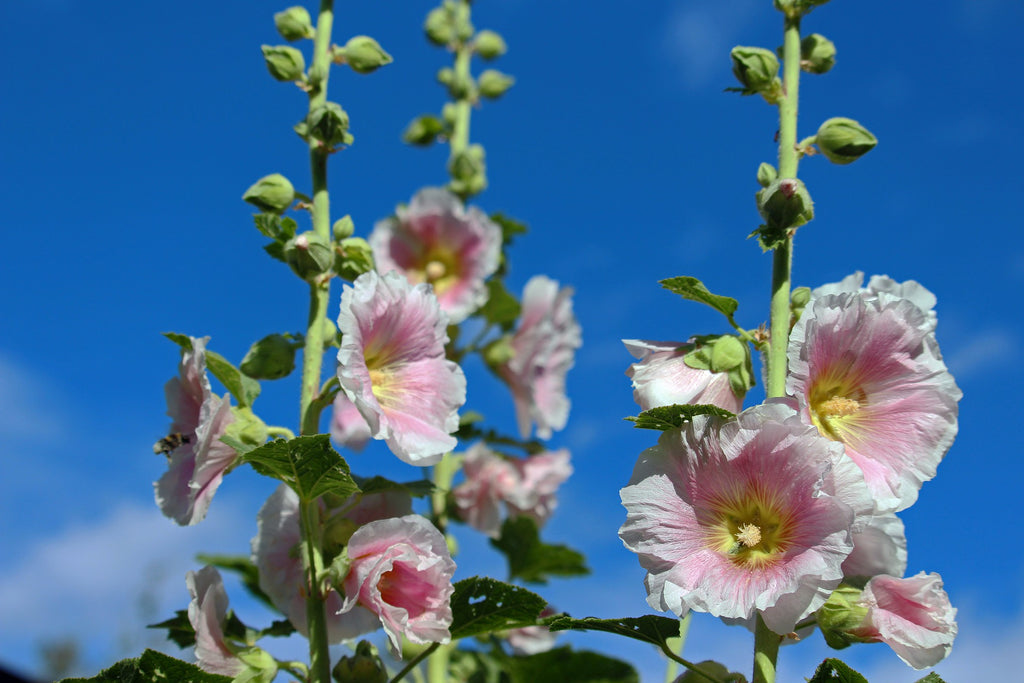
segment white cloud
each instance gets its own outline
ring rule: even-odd
[[[678,3],[668,21],[664,41],[666,51],[679,68],[683,83],[690,89],[704,88],[714,77],[730,78],[728,52],[734,45],[741,30],[759,6],[752,0],[717,0],[716,2],[700,3]]]
[[[961,382],[968,378],[973,378],[986,372],[997,369],[1002,364],[1019,356],[1019,346],[1014,335],[1004,330],[987,330],[973,336],[966,345],[956,349],[945,358],[947,366],[956,379]]]
[[[55,392],[48,382],[22,366],[4,353],[0,351],[0,430],[9,439],[21,439],[30,438],[52,443],[59,440],[68,431],[55,408],[53,399]]]

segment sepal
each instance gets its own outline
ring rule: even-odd
[[[814,74],[823,74],[831,70],[835,63],[836,48],[833,42],[820,34],[814,33],[803,38],[801,42],[801,69],[806,72]]]
[[[311,17],[307,9],[301,6],[294,6],[274,15],[275,25],[280,35],[286,40],[291,42],[303,39],[311,39],[315,37],[315,31],[312,25]]]
[[[835,117],[827,120],[821,125],[815,137],[816,144],[821,151],[831,162],[842,165],[851,163],[870,151],[877,145],[878,140],[874,135],[855,120],[843,117]]]
[[[276,80],[284,82],[304,80],[305,62],[302,53],[296,48],[289,46],[277,46],[263,45],[261,47],[268,71]]]
[[[355,72],[361,74],[369,74],[381,67],[393,62],[392,56],[383,49],[376,40],[368,36],[355,36],[349,40],[343,48],[337,48],[334,52],[334,62],[339,63],[345,63]]]
[[[389,676],[375,646],[367,640],[360,640],[353,655],[342,657],[332,670],[332,677],[339,683],[387,683]]]
[[[246,190],[242,197],[243,200],[255,206],[262,211],[280,215],[290,207],[295,197],[295,191],[291,182],[284,176],[278,173],[274,173],[263,177],[258,180]]]

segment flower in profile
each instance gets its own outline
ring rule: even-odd
[[[200,667],[207,672],[235,677],[246,667],[227,644],[224,635],[224,628],[226,623],[228,599],[221,577],[217,569],[211,566],[207,566],[197,572],[189,571],[186,575],[186,582],[191,598],[188,608],[188,619],[195,633],[195,656]]]
[[[566,373],[573,366],[575,350],[582,345],[581,330],[572,310],[572,289],[567,287],[560,288],[559,283],[545,276],[534,276],[527,283],[523,291],[521,316],[519,326],[510,342],[513,357],[498,368],[498,373],[509,385],[512,392],[521,436],[526,439],[531,433],[531,423],[535,423],[538,436],[543,439],[550,438],[554,430],[562,430],[568,418],[570,402],[565,393]]]
[[[342,612],[348,612],[358,605],[369,610],[378,617],[395,651],[399,650],[402,637],[417,644],[450,642],[451,611],[450,598],[454,589],[451,580],[456,568],[442,534],[426,519],[418,515],[374,521],[359,528],[348,542],[347,550],[351,566],[343,585],[346,597]]]
[[[485,282],[498,268],[503,232],[484,212],[475,207],[466,208],[454,194],[443,188],[424,188],[415,195],[407,207],[398,207],[395,216],[377,222],[369,238],[379,273],[395,270],[403,274],[412,284],[427,283],[432,285],[441,307],[452,323],[459,323],[484,304],[489,296]]]
[[[934,321],[914,302],[885,291],[844,292],[813,297],[791,334],[788,356],[790,372],[786,390],[799,401],[804,419],[817,427],[823,436],[843,444],[847,453],[860,467],[881,511],[900,511],[915,502],[922,483],[934,476],[957,431],[957,403],[962,394],[942,360],[933,335]]]
[[[369,271],[356,279],[353,286],[344,288],[338,325],[343,337],[338,356],[338,376],[342,389],[366,422],[374,439],[384,439],[392,452],[405,462],[423,466],[435,464],[458,443],[451,435],[458,427],[458,409],[465,401],[466,383],[462,368],[445,358],[447,318],[427,284],[411,286],[406,279],[394,271],[382,276]]]
[[[564,448],[554,451],[546,451],[512,461],[518,473],[516,485],[506,493],[506,500],[511,516],[530,516],[540,527],[550,518],[557,505],[556,491],[571,476],[573,469],[570,463],[570,452]]]
[[[339,392],[333,401],[330,431],[331,437],[337,444],[358,452],[363,449],[371,437],[370,428],[356,407],[343,392]]]
[[[169,468],[154,485],[156,501],[163,513],[181,525],[194,525],[204,518],[214,495],[224,475],[236,460],[236,451],[219,440],[229,425],[235,421],[227,394],[222,398],[213,394],[206,372],[206,338],[191,338],[192,349],[183,351],[178,377],[170,379],[165,386],[168,414],[172,419],[169,435],[154,446],[155,451],[167,454]]]
[[[628,516],[619,533],[624,545],[637,554],[647,573],[648,604],[657,609],[669,610],[681,616],[690,608],[728,619],[748,620],[759,611],[768,627],[776,633],[786,633],[823,603],[842,578],[841,564],[852,551],[850,532],[855,516],[850,506],[825,490],[837,488],[831,471],[842,455],[842,446],[821,437],[814,428],[804,424],[789,401],[771,401],[744,411],[729,421],[701,414],[682,427],[664,432],[657,445],[641,453],[629,485],[620,492]]]
[[[737,394],[732,387],[728,373],[690,367],[683,358],[696,348],[694,343],[646,341],[642,340],[623,340],[624,345],[638,362],[631,365],[626,372],[632,381],[634,399],[644,412],[656,407],[677,404],[711,404],[737,414],[742,408],[743,394]]]

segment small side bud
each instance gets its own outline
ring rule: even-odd
[[[278,673],[278,665],[274,657],[261,648],[253,646],[237,652],[238,659],[245,665],[245,669],[238,674],[234,680],[250,683],[272,683]]]
[[[481,73],[478,80],[479,91],[482,96],[491,99],[496,99],[502,96],[514,83],[515,79],[497,70],[489,69]]]
[[[266,424],[248,407],[231,406],[231,412],[235,420],[225,429],[225,435],[248,446],[257,447],[262,446],[268,438],[268,432]]]
[[[374,269],[374,262],[372,249],[365,239],[357,237],[348,237],[339,243],[336,252],[334,269],[339,276],[352,282],[360,275]]]
[[[311,39],[315,37],[315,33],[309,12],[303,6],[294,6],[274,15],[275,25],[280,35],[287,41],[295,41],[303,39]]]
[[[332,227],[332,233],[334,240],[339,241],[349,237],[354,233],[354,224],[350,215],[346,215],[336,220]]]
[[[762,162],[759,166],[757,172],[757,182],[763,187],[768,187],[777,177],[777,171],[774,166],[766,162]]]
[[[308,134],[328,147],[333,147],[343,144],[351,144],[354,138],[348,133],[349,123],[348,114],[335,102],[326,102],[312,109],[307,117],[307,128]]]
[[[465,195],[472,195],[480,192],[487,186],[486,176],[485,155],[483,147],[478,144],[473,144],[449,161],[449,172],[452,177],[451,188],[456,194]]]
[[[307,231],[292,238],[286,243],[284,248],[285,260],[296,274],[302,279],[308,282],[329,271],[334,261],[334,253],[329,241],[313,231]]]
[[[438,135],[443,132],[444,126],[440,120],[436,117],[431,115],[423,115],[413,120],[407,127],[402,135],[403,141],[409,144],[420,146],[427,146],[435,142]]]
[[[342,657],[332,671],[332,677],[337,681],[347,683],[387,683],[389,676],[385,667],[376,649],[369,641],[361,640],[356,647],[354,655]]]
[[[504,55],[507,51],[507,46],[503,38],[498,33],[488,30],[483,30],[477,34],[474,40],[474,46],[477,53],[482,58],[486,60],[492,60]]]
[[[835,589],[826,602],[816,613],[816,619],[827,644],[834,649],[842,649],[856,642],[870,642],[870,640],[852,635],[850,632],[860,626],[868,612],[867,607],[859,604],[862,590],[844,584]]]
[[[806,36],[801,42],[801,69],[806,72],[816,74],[823,74],[831,70],[835,63],[836,48],[833,42],[822,35],[816,33]]]
[[[468,75],[460,75],[452,72],[450,80],[446,83],[444,83],[447,87],[449,93],[453,100],[471,99],[474,93],[475,85],[472,77]],[[438,75],[440,81],[444,70],[441,70]]]
[[[442,109],[442,115],[441,117],[444,124],[449,128],[455,127],[454,126],[458,116],[458,107],[453,103],[449,102],[444,105]]]
[[[242,197],[244,201],[248,202],[265,212],[280,214],[287,210],[294,200],[295,194],[293,184],[284,176],[276,173],[265,176],[248,188]]]
[[[742,94],[752,94],[761,93],[768,97],[775,88],[779,66],[779,60],[773,52],[764,48],[743,46],[736,46],[730,52],[733,73],[743,87]]]
[[[811,296],[811,292],[810,287],[802,286],[793,289],[791,293],[791,328],[800,318],[803,311],[810,300]]]
[[[355,36],[349,40],[341,51],[345,61],[355,73],[368,74],[385,65],[392,63],[393,59],[379,44],[375,39],[367,36]]]
[[[298,50],[290,46],[275,46],[263,45],[261,47],[269,73],[277,80],[285,82],[302,80],[304,76],[305,64],[303,54]]]
[[[439,7],[430,11],[424,24],[424,30],[429,40],[436,45],[441,46],[445,46],[452,42],[455,35],[449,13],[444,7]]]
[[[827,120],[820,127],[816,135],[816,144],[821,151],[831,162],[842,165],[851,163],[873,149],[877,144],[877,138],[855,120],[842,117],[835,117]]]
[[[248,351],[239,366],[241,371],[251,378],[273,380],[283,378],[290,374],[295,369],[295,346],[292,341],[280,334],[271,334],[254,343]]]

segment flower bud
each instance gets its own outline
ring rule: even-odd
[[[842,117],[833,117],[824,122],[819,129],[816,136],[816,144],[823,154],[832,162],[841,165],[851,163],[873,149],[877,144],[877,138],[855,120]]]
[[[350,237],[354,232],[354,224],[350,215],[346,215],[334,222],[332,229],[332,233],[334,240],[338,241]]]
[[[239,369],[248,376],[257,379],[266,379],[271,380],[283,378],[292,372],[295,366],[295,346],[292,341],[280,334],[271,334],[254,343],[250,348],[240,364]]]
[[[444,67],[439,69],[436,76],[437,81],[442,85],[449,86],[454,82],[455,76],[454,70],[450,67]]]
[[[461,195],[471,195],[481,192],[486,186],[486,170],[483,147],[477,144],[472,144],[467,149],[462,151],[449,161],[449,172],[452,178],[450,187],[454,193]]]
[[[430,41],[439,46],[445,46],[452,42],[455,35],[450,17],[448,11],[441,6],[430,11],[425,22],[424,27],[425,33]]]
[[[743,87],[744,94],[765,93],[770,91],[776,79],[779,68],[779,63],[775,54],[771,51],[763,48],[755,47],[738,46],[731,49],[732,69],[734,74]]]
[[[806,72],[816,74],[822,74],[827,72],[834,66],[836,50],[834,43],[822,35],[816,33],[806,36],[801,42],[801,69]]]
[[[237,657],[245,665],[245,669],[237,674],[233,680],[246,683],[272,683],[278,672],[277,662],[272,655],[260,648],[254,646],[237,652]]]
[[[311,110],[307,117],[307,130],[309,135],[320,141],[325,145],[332,148],[342,144],[351,144],[353,138],[348,131],[349,123],[348,114],[335,102],[326,102]]]
[[[791,296],[791,326],[795,324],[801,316],[804,309],[809,302],[811,297],[811,291],[809,287],[803,286],[792,289]]]
[[[391,63],[393,59],[390,54],[383,50],[377,41],[367,36],[355,36],[348,41],[342,50],[345,62],[356,72],[362,74],[371,73],[380,67]]]
[[[265,443],[268,437],[268,431],[265,423],[248,407],[231,406],[231,412],[235,420],[225,428],[224,435],[254,448],[261,446]]]
[[[310,281],[328,271],[334,262],[334,254],[329,241],[313,231],[307,231],[289,239],[284,248],[285,259],[294,272],[305,281]]]
[[[281,81],[297,81],[302,80],[304,76],[305,64],[302,52],[290,46],[275,46],[263,45],[261,47],[268,70],[275,79]]]
[[[477,53],[482,58],[486,60],[492,60],[505,54],[507,50],[507,46],[504,40],[498,33],[488,30],[484,30],[478,33],[474,41],[474,45]]]
[[[335,666],[332,672],[333,679],[346,683],[387,683],[389,677],[386,669],[375,648],[369,641],[361,640],[356,647],[354,655],[342,657]]]
[[[453,100],[472,99],[474,93],[475,85],[472,77],[467,74],[457,74],[453,72],[450,80],[446,85],[449,93]],[[439,80],[442,73],[439,71]]]
[[[455,103],[448,102],[442,108],[442,120],[445,125],[450,128],[454,127],[456,121],[458,116],[458,109]]]
[[[842,649],[856,642],[871,642],[867,639],[857,637],[850,632],[861,625],[868,611],[867,607],[860,603],[862,590],[843,584],[832,593],[826,602],[818,611],[816,616],[818,625],[828,645],[835,649]]]
[[[306,38],[310,39],[314,38],[315,34],[310,15],[306,8],[299,6],[294,6],[274,15],[275,25],[279,33],[285,40],[294,41]]]
[[[424,146],[430,145],[436,141],[437,137],[444,129],[442,122],[436,117],[431,115],[423,115],[413,120],[407,127],[402,136],[403,141],[409,144]]]
[[[337,341],[338,330],[336,324],[328,317],[322,318],[322,332],[324,345],[325,349],[334,345]]]
[[[784,178],[775,180],[757,194],[758,209],[770,230],[777,231],[785,230],[803,225],[813,218],[813,203],[802,180],[791,178]]]
[[[276,173],[265,176],[249,187],[243,195],[243,200],[252,204],[262,211],[271,213],[280,214],[287,210],[294,200],[294,188],[290,181],[282,175]]]
[[[349,281],[353,281],[359,276],[374,269],[374,262],[372,249],[365,239],[356,237],[350,237],[340,241],[337,249],[334,268],[336,273],[341,277]]]
[[[761,162],[757,171],[757,181],[762,187],[766,187],[777,178],[777,171],[774,166],[766,162]]]
[[[739,673],[730,672],[726,666],[713,660],[706,660],[696,664],[695,668],[707,675],[702,676],[692,669],[686,670],[683,674],[674,681],[674,683],[707,683],[709,676],[712,680],[722,683],[745,683],[745,677]]]
[[[515,79],[497,70],[489,69],[481,73],[478,80],[479,91],[482,96],[491,99],[497,99],[507,91],[514,83]]]

